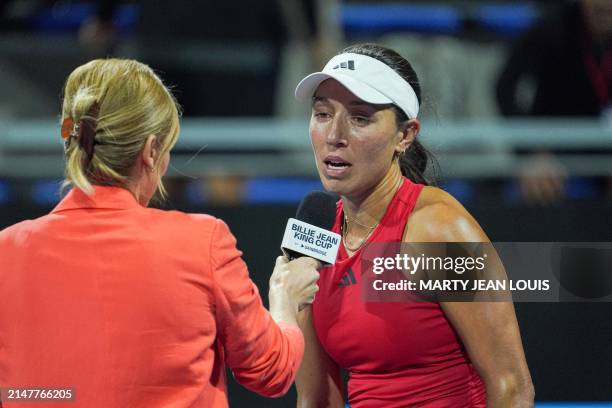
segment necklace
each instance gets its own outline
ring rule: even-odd
[[[350,218],[345,212],[344,214],[342,228],[342,241],[345,248],[349,251],[354,253],[358,251],[362,248],[376,228],[380,223],[381,219],[373,226],[369,226],[359,222],[356,218]],[[351,247],[347,244],[346,240],[346,236],[348,232],[349,221],[369,230],[367,234],[356,247]],[[395,192],[393,194],[394,197],[401,186],[403,180],[400,178],[399,182],[395,188],[394,187]]]
[[[361,249],[374,230],[379,224],[379,221],[373,226],[367,226],[359,222],[355,219],[349,219],[353,222],[363,227],[368,229],[368,233],[361,241],[356,247],[351,247],[347,244],[346,240],[346,236],[348,231],[349,217],[345,214],[344,214],[342,230],[342,240],[345,247],[347,249],[351,252],[356,252]]]

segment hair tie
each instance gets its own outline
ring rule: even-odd
[[[74,122],[72,118],[68,117],[66,117],[63,121],[61,127],[61,136],[64,141],[67,142],[72,135],[73,137],[74,129]]]
[[[94,153],[95,137],[97,125],[97,121],[99,112],[99,104],[95,101],[85,115],[80,119],[75,128],[76,137],[81,147],[86,154],[86,165],[88,165],[92,159]]]
[[[63,120],[61,128],[61,135],[64,142],[65,151],[67,150],[71,138],[75,137],[86,154],[86,164],[89,164],[93,157],[98,116],[99,112],[99,104],[95,101],[84,116],[75,124],[74,120],[70,117],[67,117]]]

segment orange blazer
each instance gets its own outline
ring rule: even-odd
[[[299,328],[288,324],[277,325],[263,305],[257,289],[250,279],[235,240],[225,223],[211,216],[153,209],[142,207],[130,192],[122,188],[97,186],[92,198],[74,188],[49,215],[22,222],[0,231],[0,387],[40,389],[72,388],[75,400],[71,403],[42,404],[51,407],[215,407],[227,407],[225,368],[229,366],[238,382],[255,392],[271,397],[283,395],[292,384],[304,350],[304,340]],[[41,407],[40,403],[11,403],[4,401],[4,407]]]

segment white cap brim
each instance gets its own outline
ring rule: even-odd
[[[352,93],[360,99],[368,103],[375,104],[392,104],[393,101],[369,85],[353,77],[339,73],[332,73],[316,72],[307,76],[299,82],[295,90],[295,94],[296,98],[303,100],[312,98],[317,89],[322,82],[328,79],[333,79],[337,81],[345,87]]]
[[[334,56],[321,71],[306,76],[297,86],[295,90],[295,96],[299,99],[311,99],[321,83],[328,79],[335,79],[357,97],[367,103],[376,104],[393,104],[400,108],[411,119],[416,118],[419,111],[419,100],[411,85],[394,70],[381,61],[365,55],[350,53],[345,53]]]

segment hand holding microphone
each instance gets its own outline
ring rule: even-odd
[[[274,271],[270,279],[269,302],[270,306],[270,312],[275,321],[281,321],[296,324],[296,314],[300,308],[312,303],[318,288],[316,283],[319,277],[318,269],[322,266],[319,261],[309,257],[302,257],[290,262],[285,256],[279,256],[276,261]]]
[[[303,199],[298,208],[295,219],[290,218],[287,224],[281,245],[281,249],[285,255],[277,258],[276,265],[270,280],[270,290],[269,297],[271,314],[276,321],[280,320],[295,323],[297,312],[312,303],[318,288],[317,283],[319,276],[318,270],[324,264],[334,264],[340,243],[340,236],[330,231],[335,219],[336,197],[323,192],[311,192]]]

